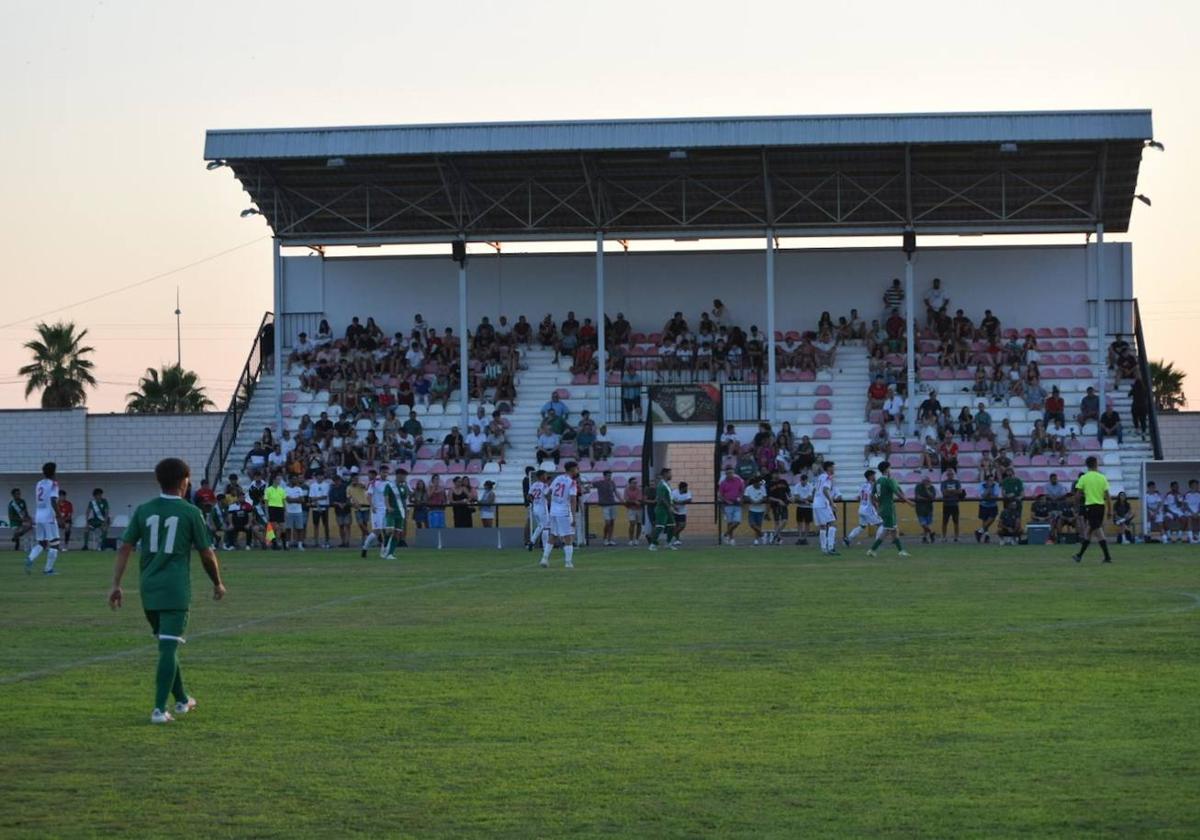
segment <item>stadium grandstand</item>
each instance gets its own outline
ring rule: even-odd
[[[1114,487],[1137,498],[1143,461],[1161,456],[1128,242],[1105,242],[1105,235],[1128,232],[1142,152],[1154,137],[1148,110],[639,120],[208,131],[205,150],[210,170],[230,169],[274,233],[274,298],[205,471],[208,478],[286,463],[294,447],[299,469],[360,470],[384,461],[408,469],[412,486],[458,475],[495,483],[498,502],[521,503],[524,467],[579,456],[588,479],[610,470],[619,489],[664,464],[693,485],[696,502],[713,502],[721,470],[805,472],[824,459],[837,460],[846,496],[864,467],[889,457],[903,487],[957,465],[973,498],[976,474],[1012,468],[1032,499],[1055,471],[1069,481],[1095,453]],[[444,255],[331,256],[327,248],[443,244]],[[738,248],[628,249],[636,241],[740,240]],[[522,243],[594,242],[592,252],[518,253]],[[926,247],[933,236],[995,237],[984,244]],[[1004,244],[1003,236],[1061,234],[1056,244]],[[799,248],[798,241],[841,236],[854,247]],[[1122,421],[1118,431],[1100,420],[1111,408]]]

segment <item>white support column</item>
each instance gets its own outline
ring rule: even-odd
[[[597,416],[599,425],[607,424],[606,412],[607,403],[606,394],[607,383],[606,360],[605,280],[604,275],[604,233],[597,230],[596,239],[596,322],[598,345],[596,357],[598,370],[599,398]]]
[[[1107,325],[1107,313],[1104,270],[1104,235],[1103,224],[1097,224],[1096,233],[1096,269],[1097,325],[1098,338],[1096,355],[1097,367],[1097,391],[1100,401],[1100,411],[1104,411],[1107,402],[1106,387],[1107,355],[1106,339]]]
[[[468,409],[469,399],[469,352],[467,318],[467,261],[465,257],[459,266],[458,301],[459,305],[460,383],[460,430],[464,436],[469,432],[467,425],[469,413]]]
[[[766,237],[766,322],[767,384],[766,405],[768,421],[774,426],[777,420],[776,413],[776,368],[775,345],[775,257],[774,230],[769,228]]]
[[[907,254],[905,266],[905,308],[906,330],[906,386],[907,390],[906,403],[906,411],[908,423],[905,429],[906,434],[913,425],[915,414],[913,407],[916,403],[915,347],[914,300],[913,278],[914,274],[913,260],[914,254]]]
[[[273,238],[273,288],[274,340],[273,344],[275,391],[275,422],[277,434],[282,434],[283,426],[283,391],[282,387],[283,365],[282,355],[283,335],[283,320],[282,316],[283,304],[283,274],[279,238]]]

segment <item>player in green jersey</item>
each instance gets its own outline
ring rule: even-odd
[[[218,561],[202,513],[185,499],[190,483],[190,467],[180,458],[167,458],[156,464],[155,475],[162,491],[159,497],[146,502],[138,507],[121,539],[114,570],[113,586],[107,602],[114,611],[123,605],[122,579],[132,552],[139,543],[141,552],[139,589],[145,614],[158,641],[159,657],[156,675],[155,705],[151,717],[152,724],[167,723],[174,719],[167,707],[168,695],[175,695],[175,715],[186,714],[195,708],[197,702],[185,692],[178,656],[178,645],[182,642],[187,623],[190,598],[190,557],[193,546],[198,550],[204,569],[212,582],[214,600],[221,600],[226,591],[221,579]]]
[[[910,556],[904,549],[898,535],[895,504],[909,504],[904,496],[898,483],[890,477],[890,462],[884,461],[878,465],[880,476],[876,483],[877,508],[882,521],[882,525],[875,541],[866,554],[873,558],[889,532],[893,535],[893,542],[902,558]]]
[[[410,492],[407,483],[407,471],[399,467],[394,479],[385,481],[384,495],[386,516],[385,522],[388,535],[384,551],[384,559],[395,559],[394,551],[395,547],[407,547],[405,539],[407,503]]]
[[[15,551],[21,551],[20,544],[21,538],[32,530],[32,520],[29,514],[27,504],[22,497],[19,487],[11,490],[12,497],[8,505],[9,526],[12,530],[12,538]]]
[[[653,534],[650,538],[650,551],[656,551],[659,538],[665,530],[668,545],[672,550],[676,550],[674,528],[674,518],[672,492],[670,484],[671,472],[670,468],[663,468],[660,472],[660,478],[655,495],[654,520],[655,528]]]

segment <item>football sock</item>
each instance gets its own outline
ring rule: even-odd
[[[171,691],[177,702],[187,702],[188,696],[184,688],[182,678],[182,671],[176,657],[176,662],[175,677],[173,682]]]
[[[573,562],[574,544],[567,544],[564,546],[565,560],[566,564],[572,564]]]
[[[35,543],[28,556],[28,560],[31,564],[39,557],[43,550],[43,547],[39,544]]]
[[[53,570],[55,564],[58,557],[59,552],[58,548],[50,547],[47,553],[47,558],[44,570],[48,572]]]
[[[542,562],[548,562],[552,551],[552,545],[547,534],[543,533],[543,547]]]
[[[899,551],[904,551],[903,546],[898,536],[893,539],[893,544],[897,549]]]
[[[1112,560],[1109,552],[1108,545],[1106,539],[1102,538],[1098,541],[1104,556],[1105,560]]]
[[[827,532],[825,528],[820,528],[818,534],[819,545],[822,551],[827,551]]]
[[[862,532],[864,529],[861,525],[856,527],[847,535],[847,539],[853,542]]]
[[[538,525],[531,534],[530,538],[530,542],[536,544],[540,536],[544,538],[548,535],[543,525]]]
[[[828,549],[831,553],[836,550],[837,540],[837,528],[835,525],[828,528]]]
[[[367,549],[372,548],[376,544],[378,540],[375,532],[370,532],[365,539],[362,548]]]
[[[178,641],[173,639],[158,639],[159,657],[156,673],[155,709],[166,711],[168,696],[172,688],[175,684],[179,669],[178,656]]]
[[[1090,539],[1085,538],[1080,541],[1080,547],[1077,553],[1078,556],[1082,557],[1086,551],[1090,544]]]
[[[395,538],[393,534],[388,540],[384,552],[385,556],[392,554],[394,550]]]
[[[878,536],[871,547],[871,551],[873,552],[878,550],[882,543],[882,536]]]

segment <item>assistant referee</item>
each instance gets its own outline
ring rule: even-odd
[[[1104,532],[1104,521],[1112,516],[1112,506],[1107,478],[1098,469],[1098,459],[1094,456],[1089,456],[1086,460],[1087,471],[1077,481],[1075,487],[1083,495],[1086,532],[1081,541],[1080,550],[1072,557],[1076,563],[1080,563],[1094,535],[1098,535],[1097,541],[1104,555],[1103,563],[1112,563]]]

